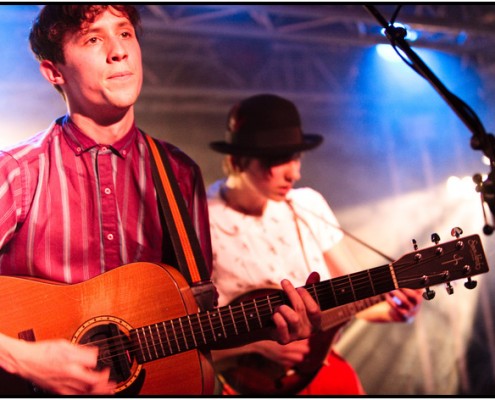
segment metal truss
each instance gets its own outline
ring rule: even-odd
[[[204,4],[199,2],[183,4],[166,3],[138,4],[142,14],[144,32],[142,38],[145,79],[140,107],[147,111],[180,110],[210,112],[221,112],[236,99],[263,91],[271,91],[302,100],[309,108],[321,104],[345,104],[352,101],[355,82],[362,66],[362,53],[377,43],[390,44],[381,33],[381,26],[363,5],[352,3],[308,3]],[[418,33],[418,39],[412,44],[413,48],[432,48],[461,56],[465,67],[474,67],[483,79],[485,96],[490,96],[495,90],[495,5],[490,3],[443,3],[417,4],[400,3],[400,10],[396,19]],[[27,4],[20,6],[0,5],[0,24],[29,24],[39,10],[39,6]],[[398,5],[383,3],[374,7],[389,21],[397,10]]]
[[[343,3],[334,5],[318,3],[300,4],[229,4],[205,5],[201,4],[175,5],[163,3],[142,6],[143,24],[145,31],[143,38],[143,51],[147,78],[143,94],[146,110],[170,108],[208,112],[222,110],[235,99],[254,93],[269,91],[303,99],[309,107],[320,104],[352,102],[352,90],[359,66],[360,56],[364,50],[378,43],[390,43],[381,33],[381,27],[374,17],[361,5]],[[432,48],[461,56],[466,66],[475,66],[483,76],[495,75],[495,4],[415,4],[402,4],[396,20],[419,34],[412,47]],[[374,6],[388,21],[397,9],[397,5],[388,3]],[[488,84],[486,90],[495,90]]]

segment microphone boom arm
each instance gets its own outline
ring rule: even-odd
[[[477,184],[476,190],[481,193],[482,198],[482,202],[486,202],[491,212],[495,215],[495,138],[492,134],[488,134],[476,114],[469,106],[456,96],[449,91],[421,59],[411,48],[405,39],[407,33],[405,29],[401,27],[396,27],[392,24],[387,22],[384,18],[373,5],[363,5],[377,20],[383,27],[387,37],[396,51],[397,46],[409,59],[411,63],[410,66],[420,75],[427,80],[457,115],[466,126],[472,133],[471,142],[471,147],[475,150],[479,150],[483,152],[490,161],[491,170],[487,178],[484,182],[477,177],[475,181]],[[490,234],[493,228],[488,229],[487,224],[484,229],[486,234]]]

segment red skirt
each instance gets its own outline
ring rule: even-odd
[[[299,392],[298,395],[365,395],[359,378],[351,365],[336,352],[332,349],[329,353],[325,362],[316,375],[306,388]],[[224,384],[222,392],[223,395],[240,395],[230,385]]]

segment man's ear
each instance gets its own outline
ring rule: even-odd
[[[44,78],[53,85],[62,85],[65,81],[62,74],[59,70],[54,63],[48,60],[42,60],[40,64],[40,71]]]

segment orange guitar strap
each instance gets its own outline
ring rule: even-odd
[[[146,140],[151,156],[151,164],[153,177],[162,215],[166,223],[174,249],[179,271],[188,282],[199,306],[202,311],[210,310],[216,306],[216,291],[210,279],[210,275],[206,265],[196,233],[193,226],[177,181],[162,145],[157,140],[142,132]]]

